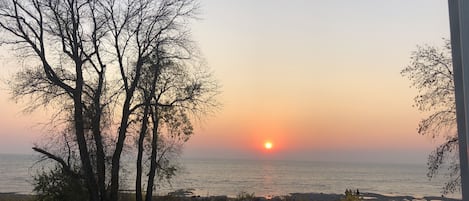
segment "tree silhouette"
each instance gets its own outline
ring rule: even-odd
[[[180,129],[187,125],[191,128],[188,114],[204,115],[216,105],[214,97],[217,93],[217,87],[210,74],[204,72],[204,64],[198,56],[194,43],[189,40],[190,36],[188,26],[189,20],[195,17],[198,3],[194,0],[17,0],[0,1],[0,30],[2,34],[1,44],[11,47],[18,51],[26,66],[10,82],[13,96],[18,99],[30,97],[30,105],[27,109],[31,111],[43,106],[56,110],[54,120],[60,120],[64,139],[62,144],[66,153],[56,153],[36,147],[39,152],[61,164],[65,169],[68,159],[79,159],[81,174],[92,201],[117,200],[120,180],[121,158],[129,136],[138,133],[146,139],[151,132],[154,152],[151,156],[152,165],[157,166],[158,136],[165,131],[157,129],[160,125],[167,124],[170,129],[172,125],[164,120],[163,115],[169,115],[173,119],[179,119],[176,128]],[[139,141],[139,153],[143,147]],[[150,167],[150,173],[157,170]],[[177,67],[184,71],[172,70]],[[183,77],[176,73],[184,73]]]
[[[456,112],[454,90],[452,61],[451,54],[451,46],[450,41],[445,39],[444,44],[441,48],[427,45],[419,46],[412,53],[410,64],[401,71],[401,74],[409,79],[411,83],[418,91],[418,95],[414,98],[415,106],[419,111],[432,113],[418,123],[418,133],[422,135],[429,136],[433,138],[441,137],[445,140],[429,155],[427,164],[429,169],[427,176],[431,178],[437,175],[439,171],[446,168],[449,180],[445,184],[443,191],[445,194],[459,190],[460,178],[459,169],[458,146],[458,139],[456,127]]]

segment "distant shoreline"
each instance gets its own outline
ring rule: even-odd
[[[322,193],[290,193],[290,195],[280,196],[275,196],[270,198],[255,196],[251,198],[243,198],[242,201],[289,201],[293,200],[310,201],[338,201],[342,198],[344,198],[344,194]],[[425,200],[429,201],[431,200],[438,201],[436,200],[445,201],[460,201],[461,199],[448,198],[444,197],[432,196],[419,197],[407,196],[390,196],[374,193],[365,193],[360,193],[360,197],[364,200],[375,201],[388,201],[392,200],[396,201],[413,200]],[[178,201],[235,201],[240,200],[235,197],[221,196],[210,196],[206,197],[202,196],[192,196],[180,197],[174,196],[169,199],[165,200]],[[4,193],[0,193],[0,201],[35,201],[35,195],[19,194],[11,192]],[[121,201],[133,200],[135,194],[129,193],[121,193]],[[164,201],[166,196],[157,196],[158,200]]]

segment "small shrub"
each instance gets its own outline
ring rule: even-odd
[[[82,179],[77,178],[65,173],[60,167],[55,167],[53,169],[39,173],[34,178],[34,191],[37,195],[37,201],[85,201],[89,199],[87,190]]]
[[[241,192],[237,195],[236,200],[237,201],[255,201],[255,194],[253,193],[249,194],[249,193],[242,191],[244,192]]]
[[[354,192],[350,189],[346,189],[345,194],[345,198],[343,198],[339,201],[361,201],[364,200],[360,197],[358,189],[356,192]]]

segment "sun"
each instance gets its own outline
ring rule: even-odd
[[[271,142],[265,142],[264,147],[266,147],[264,148],[268,150],[272,149],[273,145]]]

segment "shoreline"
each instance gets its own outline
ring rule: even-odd
[[[250,197],[247,193],[245,197],[229,197],[225,195],[219,196],[198,196],[193,195],[179,196],[155,196],[155,200],[168,201],[338,201],[346,196],[342,193],[340,194],[330,193],[291,193],[288,195],[269,197],[270,198],[257,196]],[[395,196],[364,192],[359,195],[362,200],[371,201],[410,201],[414,200],[423,201],[460,201],[461,199],[450,198],[438,196],[426,196],[422,197],[404,196]],[[35,201],[35,195],[29,194],[20,194],[12,192],[0,192],[0,201]],[[121,193],[121,201],[134,201],[134,193]]]

